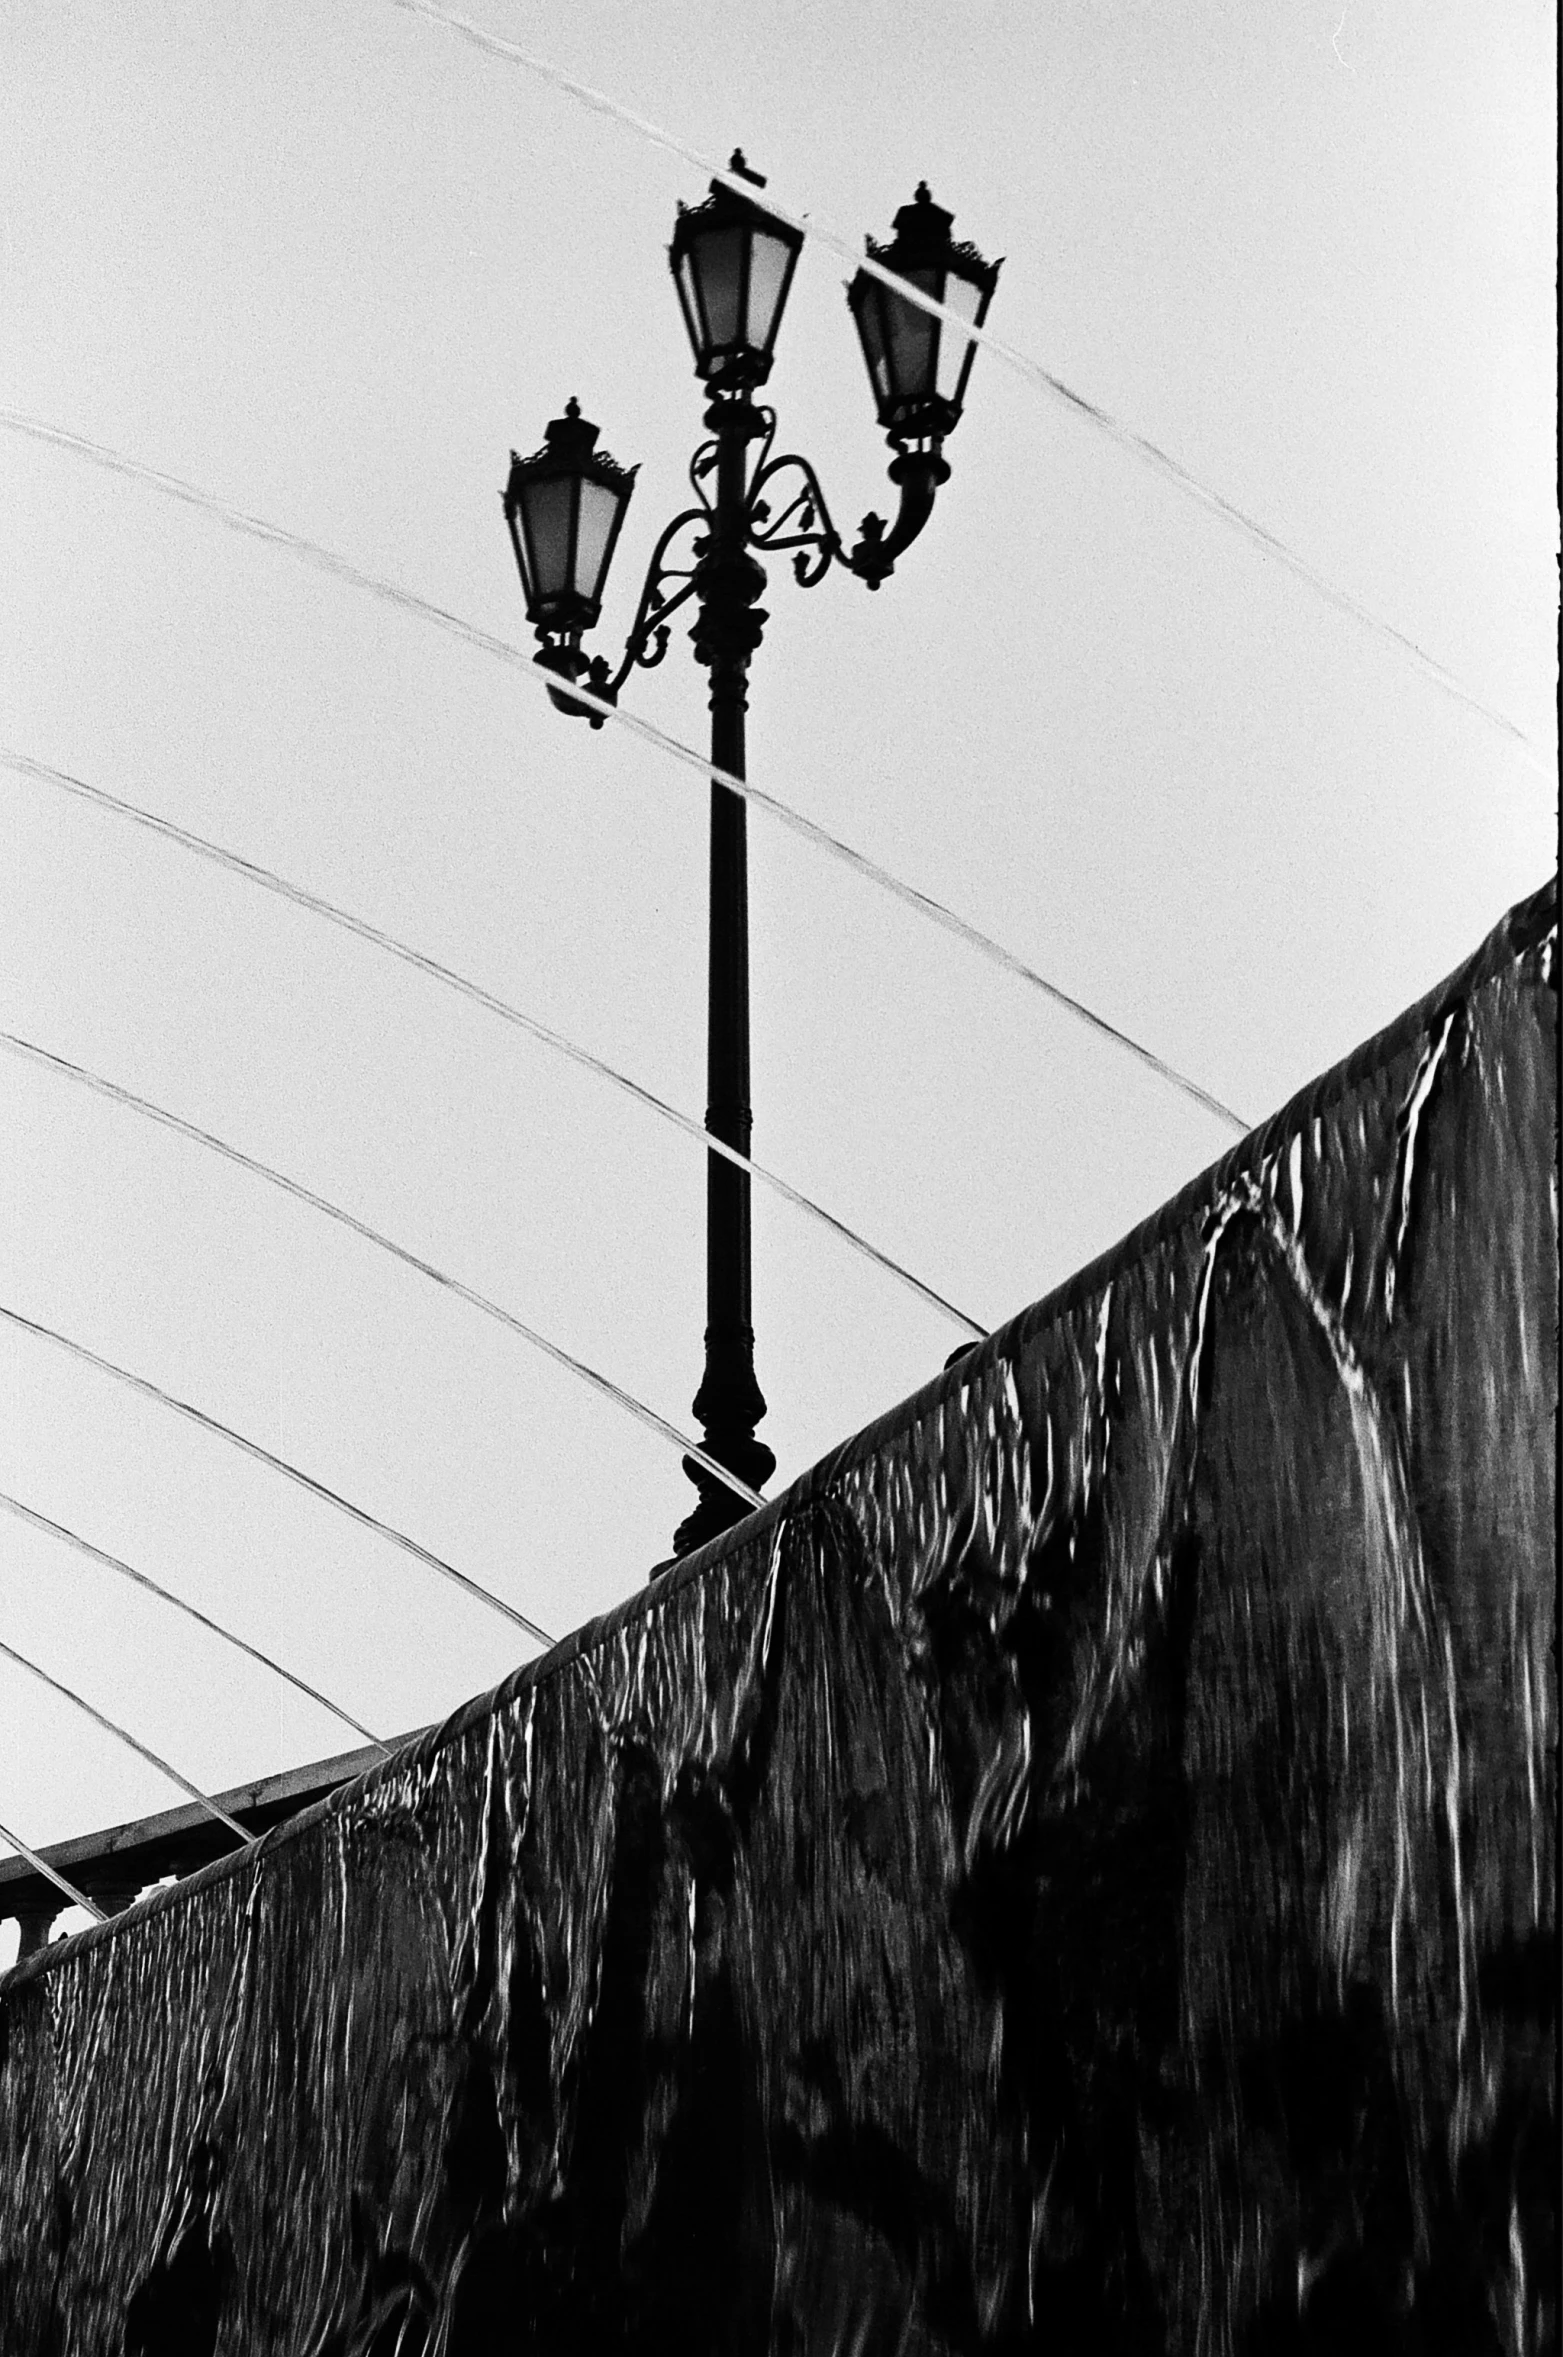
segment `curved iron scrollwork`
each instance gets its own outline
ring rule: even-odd
[[[700,445],[691,457],[688,473],[691,486],[707,514],[714,514],[714,501],[706,487],[707,479],[716,471],[719,455],[719,443],[712,437]]]
[[[773,460],[763,457],[753,477],[748,504],[748,531],[751,544],[759,549],[794,550],[793,573],[800,587],[812,587],[822,580],[833,562],[843,559],[842,545],[831,521],[822,489],[811,463],[800,455],[788,453]],[[764,493],[792,474],[798,485],[778,511]]]
[[[662,531],[650,561],[635,619],[628,636],[624,658],[611,683],[614,696],[633,667],[654,668],[663,660],[669,641],[669,619],[696,591],[706,543],[703,531],[712,518],[709,502],[683,511]],[[689,565],[670,564],[668,554],[679,534],[692,527],[702,530],[702,536],[692,543]],[[675,581],[679,586],[669,592],[664,585]]]
[[[709,502],[676,515],[660,536],[649,563],[636,614],[617,670],[600,653],[588,657],[575,636],[564,644],[546,642],[538,658],[605,702],[613,705],[632,668],[656,669],[666,655],[670,639],[669,618],[697,592],[705,537],[693,541],[688,566],[669,563],[669,552],[680,533],[692,527],[704,531],[712,519]],[[570,698],[564,690],[549,690],[560,711],[586,719],[594,729],[603,726],[605,716]]]
[[[816,586],[837,563],[876,590],[929,518],[937,489],[949,474],[938,444],[914,451],[899,442],[889,472],[901,495],[894,525],[872,512],[863,518],[856,544],[848,551],[833,523],[817,473],[808,459],[793,451],[772,456],[777,428],[776,412],[765,405],[746,403],[708,412],[708,421],[758,447],[745,466],[741,511],[743,548],[791,553],[794,578],[804,589]],[[559,708],[600,728],[605,717],[569,697],[568,682],[613,705],[632,669],[658,667],[669,648],[671,618],[692,598],[702,599],[702,630],[719,617],[723,603],[713,549],[718,522],[719,476],[723,444],[720,432],[697,447],[687,470],[697,505],[684,509],[665,527],[653,550],[634,619],[617,670],[601,655],[586,656],[578,633],[546,637],[541,659],[560,674],[561,688],[550,691]],[[689,532],[688,562],[671,562],[675,543]],[[735,558],[730,547],[725,561],[730,572]]]
[[[901,493],[894,526],[872,511],[862,519],[857,544],[848,552],[834,526],[816,473],[808,459],[792,453],[770,458],[776,427],[775,412],[761,408],[764,432],[760,455],[750,485],[747,515],[750,541],[758,548],[794,549],[793,570],[799,585],[810,588],[822,580],[832,563],[840,563],[875,591],[928,521],[938,488],[950,472],[938,444],[913,452],[901,444],[888,472]],[[790,474],[797,485],[778,512],[766,491]]]

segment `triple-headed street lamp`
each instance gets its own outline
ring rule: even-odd
[[[697,368],[709,394],[704,441],[689,467],[696,504],[677,515],[658,538],[619,668],[581,646],[599,616],[604,585],[636,474],[597,449],[597,431],[571,399],[534,456],[513,458],[503,503],[542,663],[611,704],[633,667],[654,668],[666,653],[672,614],[695,600],[694,655],[710,672],[712,768],[744,778],[747,671],[767,617],[757,604],[767,578],[753,550],[792,550],[795,579],[811,588],[838,562],[876,590],[928,520],[938,487],[949,477],[942,445],[959,420],[975,347],[971,338],[863,269],[848,290],[901,500],[893,527],[870,513],[849,553],[835,531],[813,466],[797,454],[772,455],[776,414],[753,398],[770,373],[776,336],[803,237],[755,199],[715,181],[706,202],[680,209],[669,256]],[[707,1316],[704,1375],[693,1404],[710,1455],[756,1490],[774,1469],[774,1455],[754,1434],[766,1407],[753,1370],[749,1175],[718,1154],[707,1155]],[[747,1158],[751,1139],[745,801],[713,779],[711,814],[707,1129]],[[869,257],[975,327],[983,323],[1000,268],[950,236],[952,218],[921,187],[896,216],[890,245],[867,241]],[[744,1502],[688,1457],[684,1463],[700,1500],[674,1537],[683,1555],[744,1515]],[[559,710],[601,727],[603,719],[562,687],[549,691]],[[730,171],[756,190],[765,184],[735,152]],[[687,562],[673,562],[674,545],[687,533]]]

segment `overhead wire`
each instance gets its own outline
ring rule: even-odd
[[[10,1493],[0,1489],[0,1508],[49,1536],[71,1546],[87,1558],[155,1596],[302,1693],[389,1758],[392,1750],[373,1731],[316,1687],[223,1624],[131,1564],[101,1548],[73,1530],[33,1508]]]
[[[257,1838],[201,1789],[129,1731],[9,1643],[0,1638],[0,1653],[78,1709],[105,1731],[134,1751],[184,1792],[209,1815],[233,1832],[244,1846],[254,1846]]]
[[[394,1545],[548,1648],[557,1642],[538,1622],[437,1554],[286,1459],[198,1407],[161,1388],[151,1380],[105,1358],[71,1336],[0,1303],[0,1320],[57,1346],[80,1361],[244,1452],[253,1460],[288,1478],[311,1496],[335,1508],[372,1533]]]
[[[577,1042],[440,961],[270,869],[145,808],[24,754],[0,747],[0,764],[20,775],[57,788],[122,817],[333,924],[462,995],[625,1094],[832,1231],[851,1248],[870,1260],[974,1338],[981,1339],[988,1330],[896,1259],[781,1176],[729,1144],[698,1121]]]
[[[0,1822],[0,1836],[35,1870],[62,1892],[70,1903],[80,1908],[99,1922],[107,1921],[105,1913],[41,1855],[30,1847],[5,1823]],[[6,1893],[0,1887],[0,1916],[6,1911]]]
[[[339,1205],[215,1135],[115,1082],[7,1030],[0,1030],[0,1045],[208,1149],[348,1229],[503,1326],[663,1438],[752,1508],[764,1507],[764,1497],[646,1403],[498,1303],[402,1245]]]
[[[1056,400],[1274,559],[1333,607],[1408,657],[1434,684],[1506,737],[1543,776],[1549,775],[1547,759],[1531,737],[1501,710],[1485,701],[1410,636],[1330,580],[1281,537],[1161,447],[1073,387],[1046,366],[985,326],[980,327],[864,252],[842,232],[779,200],[768,185],[760,202],[769,213],[893,289],[907,302],[952,326],[984,348],[1033,387]],[[754,184],[687,142],[539,55],[430,0],[391,0],[396,7],[446,29],[481,50],[516,65],[591,110],[617,122],[754,203]]]
[[[1046,977],[965,918],[857,850],[781,798],[736,775],[638,715],[572,681],[570,698],[708,779],[727,788],[1018,979],[1124,1051],[1241,1136],[1251,1126],[1246,1119],[1176,1067]],[[130,480],[142,482],[210,515],[236,531],[284,549],[339,580],[435,625],[558,692],[558,674],[520,649],[410,591],[368,573],[305,537],[247,514],[203,490],[67,430],[7,408],[0,408],[0,426],[81,456]]]
[[[1337,608],[1407,654],[1435,684],[1511,739],[1539,767],[1540,751],[1514,722],[1478,697],[1416,642],[1328,580],[1275,534],[1164,451],[989,329],[979,328],[881,265],[825,223],[787,208],[768,191],[766,208],[936,317],[946,320],[1246,536]],[[113,796],[21,756],[4,755],[10,767],[52,781],[123,814],[316,912],[452,986],[635,1097],[828,1225],[977,1336],[986,1330],[814,1202],[612,1067],[429,957],[246,860]],[[1243,1118],[939,903],[898,880],[781,802],[583,690],[580,701],[691,763],[840,857],[1139,1057],[1205,1107],[1241,1129]],[[118,1086],[6,1033],[5,1041],[215,1150],[347,1225],[506,1324],[657,1429],[756,1506],[764,1501],[654,1413],[516,1318],[300,1185]],[[445,612],[260,519],[244,516],[154,470],[7,411],[2,422],[84,452],[222,516],[223,520],[310,558],[352,585],[389,598],[536,672],[543,667]],[[745,195],[748,187],[713,159],[538,56],[426,0],[395,0],[395,4],[505,58]],[[389,1757],[388,1748],[366,1726],[296,1674],[153,1579],[2,1491],[0,1506],[162,1599],[299,1690]],[[232,1441],[401,1543],[548,1644],[546,1632],[444,1563],[244,1437],[65,1338],[0,1307],[0,1314],[49,1338]],[[140,1754],[248,1845],[255,1838],[155,1752],[2,1640],[0,1651]],[[0,1834],[74,1904],[103,1921],[101,1910],[1,1823]]]

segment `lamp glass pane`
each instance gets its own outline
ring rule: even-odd
[[[962,367],[970,348],[970,339],[962,336],[949,323],[943,323],[937,370],[937,391],[942,398],[954,402],[958,393]],[[974,322],[981,304],[982,289],[976,284],[952,271],[947,274],[942,299],[949,308],[959,313],[963,319]]]
[[[903,401],[923,398],[933,391],[938,323],[931,315],[887,291],[886,309],[889,344],[887,360],[893,398]],[[943,273],[934,267],[905,271],[906,280],[939,299]]]
[[[742,340],[739,312],[742,252],[746,231],[737,227],[709,231],[694,242],[694,254],[711,350],[730,348]]]
[[[882,309],[885,292],[881,282],[871,280],[864,273],[854,281],[850,293],[851,306],[876,397],[882,403],[889,397]]]
[[[527,482],[521,490],[520,501],[522,526],[532,577],[532,595],[537,602],[551,599],[570,587],[569,574],[571,509],[577,480],[568,476]]]
[[[679,257],[675,272],[675,279],[687,328],[697,359],[701,356],[704,342],[704,329],[698,302],[693,255],[687,248]]]
[[[581,485],[574,586],[580,595],[594,603],[599,597],[608,546],[620,504],[620,494],[608,487],[586,480]]]
[[[763,230],[753,232],[751,253],[747,332],[747,342],[757,350],[769,352],[779,324],[781,303],[786,282],[790,250],[786,241]]]

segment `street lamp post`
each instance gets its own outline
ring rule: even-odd
[[[748,670],[768,617],[758,604],[767,578],[754,550],[791,550],[797,582],[811,588],[838,562],[876,590],[925,523],[949,470],[941,448],[960,417],[975,344],[865,270],[848,290],[901,500],[893,527],[869,514],[850,553],[835,531],[813,466],[797,454],[772,455],[776,414],[753,398],[765,379],[803,236],[749,195],[716,181],[702,205],[680,209],[669,257],[708,406],[689,476],[697,504],[678,514],[658,538],[620,665],[584,653],[635,477],[596,448],[597,432],[572,401],[531,458],[513,457],[503,504],[542,661],[561,677],[550,693],[559,710],[601,727],[603,716],[569,694],[571,683],[612,704],[633,667],[655,667],[667,652],[671,616],[693,599],[695,658],[709,670],[712,768],[743,779]],[[714,1152],[707,1164],[707,1314],[704,1374],[693,1404],[707,1453],[756,1490],[774,1469],[774,1455],[755,1434],[766,1408],[753,1367],[749,1174]],[[751,1144],[746,815],[744,799],[713,778],[711,802],[707,1129],[746,1157]],[[951,216],[933,204],[925,185],[897,215],[891,244],[867,247],[873,260],[980,327],[1000,267],[950,239]],[[743,1500],[686,1457],[699,1500],[674,1537],[680,1556],[719,1533],[748,1510]],[[736,152],[729,169],[751,189],[765,185]]]

